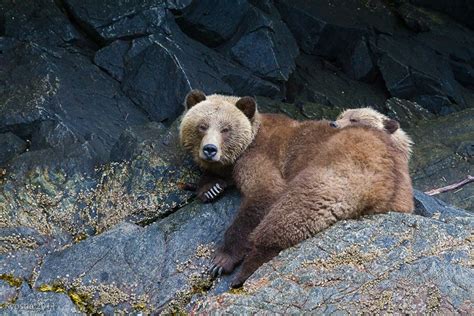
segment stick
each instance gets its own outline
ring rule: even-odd
[[[471,182],[474,182],[474,176],[468,175],[467,178],[460,182],[456,183],[443,187],[424,192],[425,194],[430,195],[430,196],[435,195],[449,191],[454,190],[463,186]]]

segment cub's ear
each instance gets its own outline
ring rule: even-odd
[[[205,100],[206,100],[206,95],[201,91],[196,89],[192,89],[186,96],[185,101],[185,106],[186,110],[190,109],[190,108],[199,103]]]
[[[397,130],[398,130],[400,126],[398,121],[391,119],[387,119],[382,123],[384,123],[384,127],[387,132],[391,134],[392,134]]]
[[[241,98],[237,101],[236,106],[239,109],[250,119],[254,117],[256,110],[256,101],[254,98],[247,96]]]

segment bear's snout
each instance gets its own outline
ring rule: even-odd
[[[206,144],[208,145],[203,146],[203,153],[206,159],[208,160],[212,160],[216,155],[218,151],[217,147],[215,145],[211,144]]]
[[[338,123],[335,121],[331,121],[330,124],[330,126],[334,128],[338,128]]]

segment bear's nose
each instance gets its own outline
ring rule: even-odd
[[[216,146],[212,144],[208,144],[203,147],[203,152],[206,158],[209,159],[213,158],[217,153],[217,151],[218,151]]]
[[[330,124],[331,127],[336,128],[338,127],[338,125],[335,121],[331,121]]]

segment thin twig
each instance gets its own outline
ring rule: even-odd
[[[474,176],[468,175],[467,178],[460,182],[456,183],[443,187],[435,189],[429,190],[431,191],[426,191],[425,194],[430,195],[430,196],[435,195],[449,191],[451,191],[459,188],[471,182],[474,182]]]

